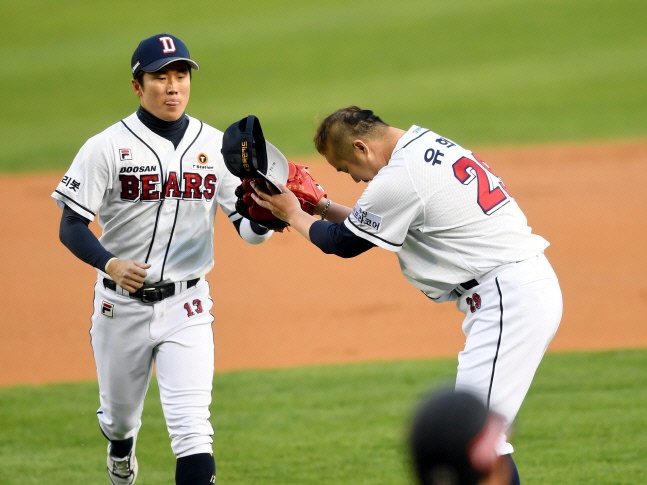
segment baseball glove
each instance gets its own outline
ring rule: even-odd
[[[302,210],[312,216],[316,205],[322,197],[328,197],[324,190],[312,177],[306,166],[288,162],[289,170],[286,186],[289,190],[295,194],[299,200]]]
[[[236,188],[235,193],[237,199],[235,207],[237,212],[246,218],[274,231],[281,232],[289,225],[280,219],[273,215],[271,211],[260,206],[255,202],[251,196],[254,191],[251,185],[251,181],[262,187],[265,187],[265,179],[261,178],[245,178],[240,185]]]
[[[259,187],[266,187],[264,178],[245,178],[236,189],[235,194],[237,198],[236,209],[242,216],[272,230],[282,232],[288,224],[274,216],[271,211],[258,205],[251,196],[254,191],[250,183],[255,181]],[[288,162],[289,172],[286,187],[296,195],[300,203],[302,210],[312,215],[318,201],[323,197],[328,197],[323,189],[312,177],[306,166]]]

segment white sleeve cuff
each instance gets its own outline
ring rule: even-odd
[[[243,240],[244,240],[250,244],[258,244],[262,243],[268,239],[272,235],[274,231],[270,230],[266,233],[262,235],[255,233],[251,227],[250,220],[243,218],[239,227],[239,233]]]

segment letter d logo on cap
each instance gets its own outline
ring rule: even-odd
[[[163,53],[166,54],[172,53],[176,51],[176,48],[173,39],[170,37],[160,37],[159,40],[162,43],[163,47]]]

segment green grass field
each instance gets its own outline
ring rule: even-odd
[[[261,118],[266,136],[289,156],[313,156],[312,136],[318,119],[340,107],[355,103],[374,110],[390,123],[407,129],[412,124],[424,125],[467,146],[640,138],[647,136],[647,90],[643,88],[647,74],[647,31],[644,27],[647,5],[643,0],[415,0],[407,2],[329,0],[325,2],[290,0],[233,2],[186,0],[180,4],[166,0],[130,2],[119,0],[107,2],[27,0],[4,0],[0,5],[5,91],[0,129],[4,140],[0,171],[65,170],[84,140],[135,110],[138,102],[130,87],[129,58],[141,38],[166,30],[184,39],[203,68],[195,75],[189,112],[221,129],[252,112]]]
[[[432,360],[307,367],[284,370],[227,372],[215,374],[212,419],[216,432],[215,443],[219,485],[320,485],[325,482],[343,485],[405,485],[411,483],[404,448],[405,431],[411,411],[428,389],[452,382],[456,364],[454,359]],[[525,484],[626,484],[643,483],[647,450],[647,350],[622,351],[547,355],[518,417],[513,442],[516,448],[515,456]],[[105,472],[105,440],[100,434],[94,413],[98,405],[96,383],[85,383],[0,389],[0,483],[6,485],[53,484],[105,484]],[[138,485],[170,483],[175,466],[154,383],[148,394],[138,445],[140,472]]]

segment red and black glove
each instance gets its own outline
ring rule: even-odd
[[[251,181],[262,187],[265,187],[265,179],[261,178],[248,178],[242,179],[242,183],[236,188],[235,193],[237,197],[236,206],[236,211],[246,218],[274,231],[281,232],[289,225],[280,219],[273,215],[271,211],[260,206],[253,200],[251,194],[255,192],[251,185]]]
[[[289,224],[274,216],[271,211],[260,206],[254,201],[251,195],[254,191],[250,182],[256,182],[257,186],[265,187],[265,178],[245,178],[236,189],[235,194],[237,196],[236,209],[242,216],[263,226],[281,233]],[[306,166],[288,162],[289,172],[286,187],[297,196],[303,211],[312,215],[316,205],[322,197],[328,197],[324,190],[312,177]]]

